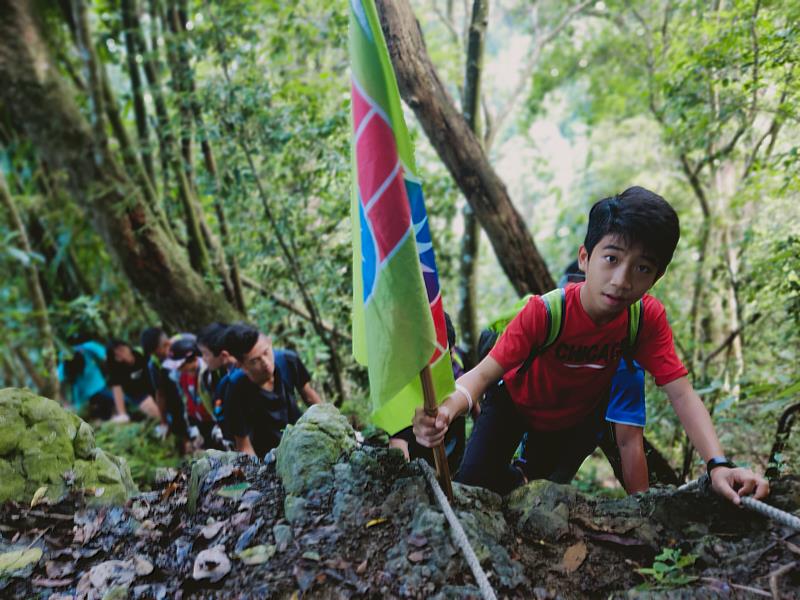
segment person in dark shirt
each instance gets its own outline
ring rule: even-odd
[[[232,436],[228,430],[225,418],[224,405],[231,373],[236,370],[236,359],[224,348],[225,335],[229,327],[226,323],[213,322],[199,331],[197,337],[197,344],[204,362],[207,368],[201,373],[201,394],[209,396],[214,418],[224,439],[232,441]]]
[[[253,327],[245,324],[234,324],[227,330],[225,337],[225,348],[239,363],[241,370],[231,375],[225,406],[227,426],[233,437],[238,451],[262,457],[279,443],[284,427],[296,422],[300,415],[295,396],[296,391],[308,405],[322,403],[321,399],[310,383],[310,375],[296,353],[286,350],[273,349],[271,339]]]
[[[136,407],[147,416],[157,419],[161,419],[161,413],[153,397],[154,391],[151,384],[147,369],[147,361],[144,356],[122,340],[112,340],[107,347],[107,362],[108,382],[111,389],[117,414],[111,420],[115,422],[126,422],[130,420],[126,407],[126,402]]]

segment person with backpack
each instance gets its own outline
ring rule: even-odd
[[[113,395],[116,414],[111,418],[111,422],[124,423],[130,420],[126,404],[136,408],[148,417],[161,420],[161,412],[154,398],[155,391],[152,386],[147,366],[147,360],[141,352],[133,348],[130,344],[118,339],[114,339],[109,342],[106,348],[106,370],[109,377],[108,382]]]
[[[511,321],[487,357],[457,381],[456,390],[439,406],[437,415],[429,418],[420,407],[412,420],[417,442],[430,448],[442,442],[452,419],[471,410],[474,400],[488,392],[455,481],[489,488],[503,495],[526,482],[527,477],[546,477],[564,465],[583,459],[596,447],[598,423],[604,416],[612,380],[622,357],[636,359],[664,390],[688,436],[705,462],[714,491],[737,505],[744,494],[764,498],[769,492],[768,482],[748,469],[736,467],[724,454],[706,408],[688,380],[687,371],[677,356],[663,305],[647,292],[666,271],[680,236],[678,215],[663,198],[641,187],[633,187],[616,196],[598,201],[590,211],[586,237],[578,252],[579,267],[586,275],[586,281],[552,293],[563,294],[563,312],[559,315],[548,313],[548,306],[559,306],[534,295]],[[510,463],[524,433],[528,432],[528,476]],[[639,334],[633,345],[629,337],[632,311],[641,310]],[[564,318],[558,339],[549,346],[550,320]]]
[[[285,426],[295,423],[301,414],[296,401],[295,393],[299,394],[308,405],[322,403],[321,399],[310,384],[311,376],[295,352],[273,348],[271,338],[248,324],[232,324],[226,332],[224,347],[237,361],[241,370],[232,373],[225,403],[225,418],[228,429],[234,437],[236,450],[261,457],[279,444]]]
[[[612,380],[604,419],[605,423],[598,421],[595,438],[606,453],[616,473],[628,494],[643,492],[649,488],[649,476],[643,435],[646,419],[644,372],[640,364],[633,359],[627,360],[622,358]],[[488,328],[482,331],[479,346],[479,359],[484,359],[510,321],[525,305],[531,296],[527,296],[491,323]],[[576,452],[572,462],[562,461],[558,468],[547,476],[549,480],[559,483],[569,483],[574,477],[583,462],[582,452]],[[586,280],[576,259],[566,269],[558,283],[560,289]],[[641,309],[634,304],[635,310],[629,309],[628,338],[632,350],[635,346],[641,321]],[[563,315],[565,294],[551,293],[541,296],[550,315]],[[525,434],[518,452],[520,457],[513,463],[521,469],[526,477],[533,478],[527,469],[527,434]],[[550,346],[559,338],[564,319],[551,318],[549,322],[550,332],[547,337]],[[544,346],[539,348],[539,352],[546,350]]]
[[[202,393],[209,395],[214,419],[224,440],[233,440],[225,419],[225,400],[231,375],[237,370],[237,361],[225,348],[225,336],[229,326],[225,323],[213,322],[199,331],[197,335],[197,344],[207,368],[202,374],[201,383],[201,389]]]
[[[106,361],[106,350],[98,341],[88,340],[73,346],[73,356],[58,363],[57,373],[58,379],[63,385],[65,397],[76,413],[95,419],[108,420],[114,412],[114,401],[111,391],[108,389],[103,371],[103,367]]]

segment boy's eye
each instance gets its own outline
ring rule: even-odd
[[[640,265],[638,268],[640,272],[646,274],[650,274],[653,270],[651,266],[647,265]]]
[[[614,263],[617,261],[617,257],[613,255],[605,255],[604,258],[605,261],[610,263]]]

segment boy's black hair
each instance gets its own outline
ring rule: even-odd
[[[242,361],[244,357],[256,344],[261,334],[257,328],[245,323],[236,323],[227,328],[224,338],[224,348],[239,361]]]
[[[140,344],[143,352],[146,357],[151,355],[155,350],[157,348],[162,337],[167,335],[161,327],[150,327],[142,331],[140,338]]]
[[[456,334],[454,326],[450,316],[445,310],[444,314],[447,334],[448,344],[451,349],[455,347]]]
[[[628,245],[642,245],[647,252],[652,254],[658,266],[657,278],[663,274],[671,260],[680,236],[680,228],[677,214],[667,201],[655,193],[635,185],[616,196],[603,199],[594,204],[589,214],[589,221],[584,246],[590,256],[597,243],[608,234],[620,236]]]
[[[230,325],[220,322],[213,322],[199,330],[197,337],[197,344],[206,347],[214,356],[218,356],[223,350],[226,350],[225,343],[225,337]]]
[[[133,347],[128,343],[120,339],[114,339],[110,340],[106,346],[106,365],[109,370],[116,368],[117,364],[118,364],[114,354],[116,348],[123,346],[129,347],[133,353],[134,351]]]

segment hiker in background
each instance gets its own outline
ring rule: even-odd
[[[311,376],[296,353],[288,350],[273,349],[271,338],[249,325],[241,323],[229,326],[225,336],[224,347],[237,361],[241,369],[230,376],[230,386],[225,399],[225,419],[228,428],[235,440],[236,450],[261,457],[279,444],[285,425],[296,423],[300,415],[295,396],[297,392],[308,406],[321,403],[321,399],[310,383]]]
[[[466,416],[460,416],[449,429],[444,441],[445,452],[451,473],[456,473],[462,459],[466,442]],[[421,458],[434,467],[433,451],[419,444],[416,440],[411,425],[390,437],[389,446],[400,449],[408,460]],[[455,330],[449,314],[445,311],[445,317],[452,370],[456,379],[464,374],[463,360],[457,347]],[[479,403],[472,407],[479,412]]]
[[[596,445],[597,424],[603,420],[610,386],[621,356],[627,352],[655,376],[656,384],[662,386],[689,438],[706,462],[713,490],[737,505],[742,495],[754,494],[759,499],[769,494],[768,482],[748,469],[735,467],[724,455],[707,410],[686,377],[687,371],[676,355],[664,306],[646,293],[664,273],[671,260],[680,235],[677,214],[662,197],[636,186],[619,195],[598,201],[590,211],[586,237],[578,252],[579,265],[587,280],[564,289],[563,329],[557,342],[539,352],[549,336],[549,312],[542,297],[532,297],[510,323],[487,357],[458,380],[456,391],[439,406],[437,416],[429,417],[419,408],[414,416],[414,431],[418,442],[431,448],[443,441],[450,423],[487,392],[486,400],[468,445],[456,481],[482,486],[503,494],[526,482],[527,474],[511,465],[511,458],[523,434],[528,432],[528,474],[545,478],[565,462],[581,461]],[[641,302],[642,322],[635,348],[628,347],[630,308]]]
[[[116,339],[109,342],[106,348],[106,368],[114,401],[115,413],[111,420],[115,422],[126,422],[130,420],[126,404],[136,408],[148,417],[161,420],[161,414],[154,398],[154,393],[147,370],[147,361],[141,352],[135,350],[126,342]]]
[[[183,453],[213,447],[213,435],[214,421],[211,415],[211,401],[204,402],[201,393],[201,374],[205,369],[205,365],[201,358],[196,338],[193,334],[183,333],[176,336],[169,349],[169,355],[162,365],[180,393],[179,412],[171,411],[172,419],[172,432],[181,440],[181,449]]]
[[[168,371],[162,367],[164,361],[168,358],[171,341],[164,330],[159,327],[149,327],[142,331],[140,338],[140,343],[143,354],[147,360],[147,370],[150,386],[153,391],[155,400],[161,416],[161,422],[156,428],[156,435],[163,439],[169,430],[169,419],[170,407],[180,402],[178,390],[170,380]]]
[[[226,333],[229,325],[215,321],[198,331],[197,342],[201,356],[207,367],[201,375],[201,392],[210,396],[214,420],[220,429],[221,436],[226,440],[233,441],[232,435],[228,430],[225,418],[225,400],[231,375],[236,369],[237,361],[224,347]]]
[[[106,349],[98,342],[89,340],[73,346],[73,356],[59,363],[58,368],[58,379],[62,384],[66,400],[77,413],[92,419],[108,420],[114,414],[114,398],[107,386],[102,369],[106,361]]]

